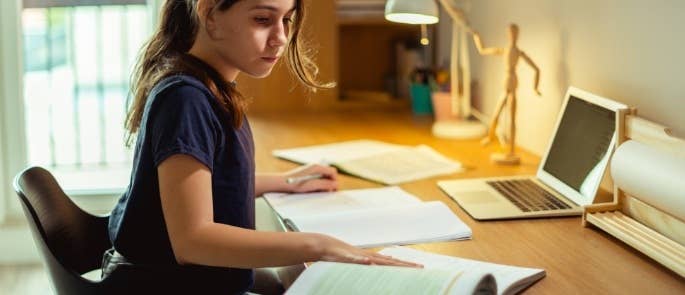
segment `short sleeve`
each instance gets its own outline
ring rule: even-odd
[[[216,116],[205,93],[199,89],[188,85],[178,85],[159,94],[150,110],[149,130],[153,159],[155,167],[159,166],[164,160],[175,154],[181,154],[190,155],[208,167],[212,172],[217,140],[217,134],[220,130]]]

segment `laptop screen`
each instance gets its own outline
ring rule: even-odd
[[[543,167],[543,170],[578,192],[586,198],[593,198],[600,181],[601,181],[611,148],[613,135],[615,130],[615,111],[603,107],[571,95],[564,111]]]

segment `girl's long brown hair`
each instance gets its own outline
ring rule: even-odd
[[[125,126],[127,133],[127,144],[131,144],[133,136],[139,130],[145,105],[151,90],[159,81],[169,76],[181,73],[188,74],[197,78],[201,81],[213,92],[224,108],[231,116],[233,128],[239,128],[242,122],[246,108],[246,101],[233,84],[226,81],[213,69],[203,62],[187,54],[194,42],[199,28],[199,18],[195,9],[197,0],[167,0],[162,7],[159,24],[150,40],[145,45],[137,61],[132,77],[132,102],[126,117]],[[295,8],[292,27],[286,52],[288,66],[291,72],[295,74],[299,81],[313,91],[320,89],[332,87],[333,83],[323,84],[315,79],[318,69],[309,56],[300,37],[300,31],[305,14],[304,0],[295,0]],[[228,9],[239,0],[217,0],[209,11],[219,10],[223,11]]]

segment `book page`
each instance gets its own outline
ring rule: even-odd
[[[299,163],[340,163],[360,158],[369,157],[391,151],[404,146],[369,140],[354,140],[343,142],[319,145],[288,149],[278,149],[271,152],[274,156]]]
[[[264,197],[270,206],[283,218],[288,218],[296,216],[331,214],[373,208],[377,208],[381,206],[398,206],[422,203],[418,198],[397,187],[385,187],[381,188],[346,190],[334,192],[325,192],[296,194],[274,193],[265,194]]]
[[[399,295],[406,294],[445,294],[449,287],[455,280],[459,272],[440,269],[424,269],[386,266],[374,266],[325,262],[318,262],[307,268],[285,294],[326,294],[330,295],[345,294],[395,294]]]
[[[450,240],[467,239],[471,237],[471,229],[462,221],[444,204],[437,201],[394,207],[385,207],[320,215],[296,216],[289,218],[300,232],[312,232],[330,235],[358,247],[372,247],[388,245],[400,245]]]
[[[397,184],[440,175],[448,174],[461,171],[461,163],[448,159],[427,146],[420,146],[418,147],[410,147],[400,148],[380,154],[361,158],[352,159],[342,162],[335,162],[335,165],[341,170],[350,174],[387,184]]]
[[[380,251],[381,254],[388,255],[398,259],[410,261],[423,264],[426,269],[439,269],[464,272],[465,275],[469,272],[475,272],[479,275],[485,273],[489,273],[493,275],[498,287],[498,294],[513,294],[545,276],[545,271],[542,269],[519,267],[485,262],[429,253],[405,247],[390,247]]]

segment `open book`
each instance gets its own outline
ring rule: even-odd
[[[404,260],[420,263],[424,265],[424,269],[398,267],[361,265],[325,262],[317,262],[306,269],[285,293],[289,294],[414,294],[515,294],[547,275],[543,269],[528,268],[497,264],[428,253],[404,247],[393,247],[383,249],[380,253]]]
[[[297,194],[271,193],[264,196],[267,202],[292,230],[327,234],[359,247],[370,247],[421,243],[450,240],[469,239],[472,234],[471,229],[464,223],[442,202],[422,202],[417,198],[397,187],[383,187],[383,188],[348,190],[332,192]]]
[[[385,184],[397,184],[461,171],[461,164],[444,156],[427,146],[421,145],[416,147],[391,144],[369,140],[355,140],[344,142],[289,149],[274,150],[272,154],[280,158],[299,163],[325,163],[335,166],[342,172]]]

